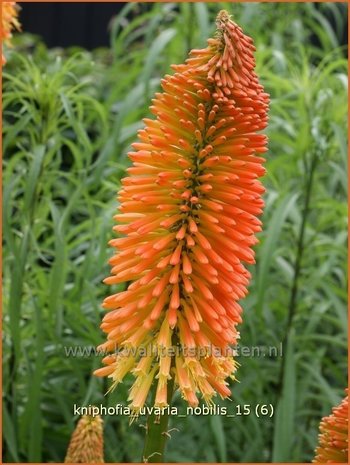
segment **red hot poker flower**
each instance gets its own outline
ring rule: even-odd
[[[236,327],[241,321],[241,308],[237,301],[246,296],[250,275],[243,263],[254,263],[253,245],[257,242],[254,234],[262,229],[257,217],[263,210],[262,194],[264,189],[257,178],[264,174],[262,153],[266,151],[266,136],[258,133],[267,125],[268,98],[254,71],[253,41],[223,11],[217,16],[217,30],[215,38],[209,39],[207,49],[192,51],[184,65],[173,66],[175,74],[166,76],[162,81],[163,92],[156,94],[151,108],[156,119],[145,119],[145,128],[139,131],[139,142],[133,144],[134,152],[128,153],[133,163],[119,193],[120,213],[114,217],[120,223],[113,228],[124,236],[109,242],[118,252],[111,258],[112,276],[104,281],[109,284],[129,282],[126,291],[107,297],[103,305],[107,312],[101,326],[109,338],[100,348],[109,352],[118,347],[118,354],[108,355],[103,361],[106,366],[96,371],[95,375],[112,377],[114,388],[130,370],[136,379],[130,393],[131,408],[137,413],[144,404],[153,381],[157,383],[155,406],[167,407],[167,382],[173,377],[184,399],[192,406],[198,405],[198,393],[208,404],[216,393],[224,397],[231,395],[226,378],[235,376],[236,366],[233,347],[239,337]]]
[[[89,415],[83,415],[79,420],[71,438],[65,459],[65,463],[104,463],[103,452],[103,421],[99,415],[87,414]]]
[[[2,48],[5,43],[10,46],[12,34],[12,30],[15,29],[20,30],[20,25],[17,18],[18,14],[18,7],[15,2],[1,2],[2,16],[1,32]],[[2,54],[2,65],[6,64],[6,60],[4,54]]]
[[[323,418],[320,424],[319,445],[316,451],[316,456],[313,462],[318,463],[348,463],[348,395],[342,401],[339,406],[333,408],[331,415]]]

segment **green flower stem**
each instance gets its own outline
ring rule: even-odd
[[[297,308],[299,287],[299,280],[302,269],[302,261],[305,250],[305,235],[306,227],[310,210],[310,203],[314,181],[314,177],[318,162],[320,157],[316,151],[313,152],[309,169],[305,166],[306,175],[304,204],[303,208],[301,225],[299,230],[296,255],[294,267],[294,273],[292,287],[288,306],[287,325],[286,331],[282,343],[282,348],[287,348],[287,346],[292,328]],[[285,370],[286,357],[282,357],[281,366],[279,374],[278,389],[280,398],[282,395],[284,374]]]
[[[142,461],[149,463],[159,463],[164,462],[163,458],[166,440],[168,436],[168,423],[169,419],[168,410],[164,408],[164,411],[160,416],[153,413],[148,416],[146,431],[145,444],[143,452]],[[170,408],[173,395],[174,385],[174,377],[168,382],[167,395],[167,400]],[[154,396],[155,398],[156,384],[154,387]],[[152,404],[154,406],[154,398]]]

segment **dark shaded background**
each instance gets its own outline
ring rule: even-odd
[[[20,17],[23,31],[36,34],[42,37],[48,47],[57,47],[80,46],[91,50],[97,47],[109,45],[109,40],[108,27],[112,17],[116,15],[123,7],[126,3],[105,3],[101,2],[89,3],[76,3],[72,2],[62,3],[20,3],[21,8]]]
[[[20,3],[21,7],[20,20],[22,25],[23,31],[39,35],[44,41],[48,47],[58,47],[80,46],[90,50],[100,46],[109,46],[109,27],[111,20],[124,6],[128,2],[112,3],[99,2],[89,3],[77,3],[73,2],[57,3],[31,3]],[[346,30],[345,30],[342,38],[338,37],[340,46],[347,44]],[[316,37],[311,37],[312,45],[320,46]],[[333,17],[326,14],[330,23],[334,27]],[[340,4],[336,4],[342,13],[345,13]],[[315,8],[319,9],[320,5],[315,2]]]

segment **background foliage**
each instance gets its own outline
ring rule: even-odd
[[[241,346],[279,346],[283,341],[283,356],[240,357],[239,382],[233,386],[233,403],[217,401],[231,408],[233,404],[273,404],[275,411],[273,418],[257,418],[254,414],[230,419],[225,416],[172,418],[170,428],[177,428],[167,446],[167,461],[210,462],[311,461],[316,444],[319,420],[340,400],[347,382],[346,249],[347,60],[345,48],[339,46],[346,30],[346,4],[213,4],[209,3],[128,4],[112,23],[109,48],[89,52],[78,48],[48,50],[37,36],[19,35],[4,70],[3,127],[4,188],[3,193],[4,278],[4,462],[62,462],[74,424],[73,405],[126,403],[129,380],[111,395],[103,396],[109,384],[90,375],[101,362],[91,349],[102,342],[100,303],[109,290],[101,282],[108,274],[108,241],[112,236],[112,217],[117,207],[115,195],[128,162],[126,155],[148,110],[152,94],[159,89],[160,78],[170,71],[170,64],[183,62],[189,49],[203,47],[214,29],[214,19],[219,9],[226,8],[255,41],[258,72],[271,98],[266,184],[264,223],[248,298],[243,302],[244,321],[241,327]],[[127,417],[105,417],[105,457],[108,462],[139,461],[143,439],[142,421],[129,426]],[[69,357],[66,349],[80,346],[88,350]],[[175,397],[175,406],[184,409],[181,399]]]

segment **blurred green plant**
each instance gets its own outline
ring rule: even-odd
[[[4,73],[4,87],[3,108],[4,113],[3,142],[5,178],[4,189],[3,232],[5,241],[4,268],[9,271],[4,280],[5,325],[8,329],[6,345],[4,387],[5,401],[4,416],[7,423],[5,436],[11,460],[18,460],[22,453],[31,461],[42,461],[42,431],[45,420],[41,406],[43,399],[42,384],[49,390],[52,379],[47,380],[44,374],[51,362],[50,355],[62,345],[62,337],[71,333],[65,323],[66,318],[75,318],[70,305],[65,306],[64,301],[78,303],[81,297],[79,293],[89,292],[91,281],[76,277],[75,270],[83,254],[86,259],[96,251],[86,249],[80,239],[84,237],[89,239],[102,233],[95,224],[95,210],[101,208],[98,194],[92,195],[91,190],[96,188],[91,181],[96,153],[106,139],[108,132],[108,120],[105,108],[93,97],[92,63],[78,54],[64,62],[59,57],[43,71],[31,60],[18,55],[12,57],[16,62],[16,74]],[[83,327],[75,332],[76,336],[93,324],[87,319]],[[92,315],[98,304],[92,300],[90,311]],[[76,314],[81,312],[79,305],[75,305]]]
[[[182,62],[190,48],[203,47],[218,10],[225,7],[255,40],[258,71],[271,98],[265,201],[266,205],[250,293],[244,304],[244,319],[241,329],[241,346],[283,346],[283,356],[240,356],[239,381],[233,387],[233,403],[218,401],[222,406],[272,404],[276,412],[272,418],[258,418],[253,414],[233,418],[196,416],[170,418],[173,440],[168,442],[167,460],[174,462],[208,462],[311,461],[316,446],[319,420],[341,399],[347,376],[346,264],[347,216],[347,65],[345,47],[340,47],[346,30],[347,4],[227,3],[130,3],[112,20],[110,48],[89,52],[75,48],[47,50],[38,38],[28,35],[17,36],[3,76],[3,152],[4,174],[3,214],[4,254],[4,416],[5,462],[61,462],[74,426],[73,405],[125,403],[130,382],[126,381],[119,390],[104,398],[108,385],[90,374],[100,363],[92,349],[103,340],[99,328],[101,302],[107,291],[100,282],[108,273],[108,241],[112,236],[112,217],[117,207],[114,195],[128,163],[125,154],[148,113],[149,100],[172,63]],[[107,416],[105,420],[105,462],[138,462],[143,440],[142,419],[130,427],[127,418]],[[81,346],[86,352],[68,353]],[[181,400],[175,396],[175,404],[182,410]]]

